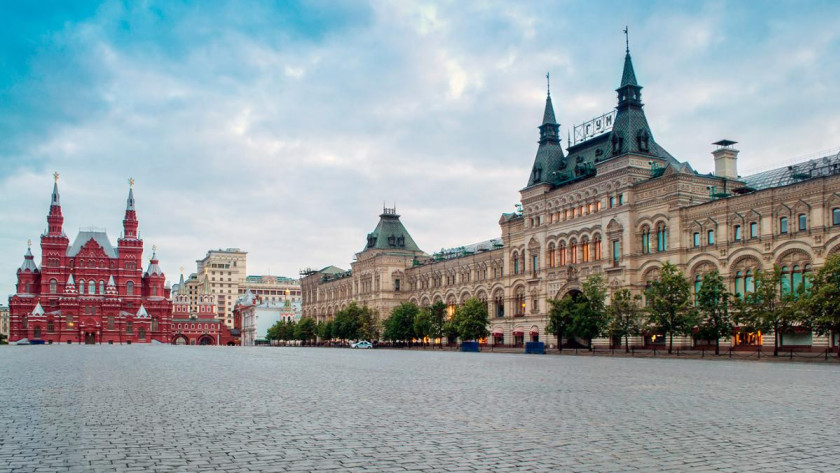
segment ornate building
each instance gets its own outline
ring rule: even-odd
[[[218,317],[217,308],[217,298],[210,292],[209,281],[205,281],[204,287],[196,294],[187,293],[182,272],[177,288],[173,293],[173,315],[171,323],[171,343],[175,345],[224,345],[228,346],[239,345],[239,338],[240,332],[237,319],[234,323],[234,328],[227,327],[224,319]]]
[[[81,230],[72,245],[63,230],[63,218],[56,173],[47,222],[48,229],[41,237],[41,265],[36,265],[31,249],[27,250],[23,263],[17,272],[16,293],[10,297],[10,341],[25,339],[43,340],[48,343],[142,343],[155,340],[165,343],[169,342],[172,307],[164,274],[154,253],[145,274],[142,269],[143,240],[139,237],[133,187],[129,191],[123,224],[123,234],[114,249],[105,231],[95,229]]]
[[[452,310],[471,296],[486,301],[491,318],[491,343],[518,344],[527,339],[557,341],[545,334],[547,299],[578,293],[584,280],[592,274],[601,274],[612,291],[625,287],[640,295],[667,260],[682,269],[697,291],[703,274],[717,269],[727,281],[730,291],[741,297],[754,289],[755,273],[779,265],[784,275],[783,290],[797,286],[832,253],[840,252],[840,154],[823,156],[791,166],[744,177],[738,176],[736,142],[722,139],[712,153],[716,172],[700,175],[687,163],[678,161],[657,142],[644,112],[642,94],[628,49],[625,57],[615,110],[574,128],[564,149],[550,94],[546,99],[537,152],[526,186],[521,190],[521,212],[501,215],[501,238],[428,256],[418,249],[401,224],[390,231],[380,232],[386,217],[399,223],[398,217],[387,211],[349,272],[333,267],[303,273],[303,315],[328,319],[352,300],[375,308],[382,318],[398,303],[410,300],[422,306],[441,300]],[[816,336],[802,329],[779,334],[782,346],[803,349],[836,345],[839,340]],[[773,345],[776,334],[737,332],[729,342],[735,346]],[[653,332],[630,340],[631,346],[654,345],[665,340]],[[675,340],[675,347],[711,343],[688,337]],[[621,342],[604,339],[595,342],[604,345]]]

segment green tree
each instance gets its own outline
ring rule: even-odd
[[[569,332],[573,322],[577,309],[577,303],[571,295],[568,294],[561,299],[548,299],[549,306],[548,317],[548,323],[545,330],[547,334],[554,334],[557,338],[558,351],[562,351],[562,340]]]
[[[569,332],[573,336],[586,339],[590,350],[592,346],[592,339],[601,335],[606,327],[606,308],[605,303],[607,290],[601,275],[597,274],[589,277],[583,284],[581,296],[572,313],[572,320]]]
[[[317,327],[316,332],[319,338],[323,341],[330,341],[333,337],[333,321],[323,321],[318,323]]]
[[[296,325],[294,329],[294,338],[304,343],[312,340],[315,338],[317,325],[314,319],[310,317],[303,317]]]
[[[366,340],[377,340],[380,336],[380,327],[379,320],[376,313],[371,309],[366,306],[362,306],[358,315],[359,317],[359,337]]]
[[[281,325],[278,331],[278,336],[280,340],[286,341],[295,340],[295,336],[294,333],[296,324],[293,320],[289,320],[284,323],[281,321]]]
[[[348,339],[358,339],[361,327],[361,319],[360,314],[363,309],[354,302],[351,302],[346,308],[337,312],[334,319],[333,334],[335,337],[340,339],[344,342]]]
[[[476,340],[487,337],[488,333],[489,317],[486,303],[482,302],[476,298],[471,298],[465,301],[463,305],[457,308],[455,314],[452,319],[452,326],[457,332],[462,341],[469,341]]]
[[[267,338],[269,341],[274,340],[281,340],[281,332],[283,329],[283,325],[285,325],[284,321],[279,320],[268,329],[267,334]]]
[[[781,287],[781,269],[775,264],[772,271],[758,271],[755,277],[755,291],[746,294],[744,300],[740,305],[739,321],[755,330],[766,332],[772,330],[774,334],[774,356],[778,356],[779,349],[783,341],[783,333],[799,323],[809,321],[800,313],[801,303],[797,303],[797,299],[805,288],[801,287],[794,291],[782,292]]]
[[[421,310],[413,303],[407,302],[401,304],[393,309],[390,315],[384,322],[384,331],[383,335],[385,339],[393,341],[404,341],[408,342],[410,347],[415,331],[414,326],[415,320]]]
[[[689,283],[679,269],[667,261],[661,269],[659,278],[652,282],[646,293],[648,300],[649,322],[659,330],[664,331],[669,338],[668,353],[672,353],[674,335],[686,335],[692,330],[694,318],[691,303]]]
[[[433,304],[429,308],[429,313],[432,321],[431,336],[438,339],[441,347],[442,348],[444,338],[448,338],[452,330],[449,330],[447,326],[446,311],[446,306],[443,302],[439,301]],[[457,336],[457,333],[454,333],[453,336]]]
[[[719,272],[715,270],[703,276],[700,288],[696,295],[696,307],[699,317],[699,326],[701,334],[704,338],[715,338],[715,354],[719,356],[720,350],[719,339],[723,338],[730,339],[734,325],[730,312],[730,302],[733,298],[726,288]]]
[[[419,339],[424,340],[433,336],[433,320],[431,312],[429,308],[421,308],[415,316],[413,326],[414,336]]]
[[[818,334],[832,336],[840,332],[840,255],[836,254],[829,257],[822,268],[815,274],[809,282],[810,287],[802,299],[802,307],[809,320],[810,324]],[[838,345],[838,357],[840,357],[840,345]]]
[[[607,307],[608,321],[606,327],[607,333],[612,337],[624,338],[625,342],[625,351],[629,353],[629,336],[636,335],[640,332],[642,323],[642,310],[640,306],[641,296],[637,295],[634,296],[629,289],[624,288],[618,290],[612,297],[609,306]]]

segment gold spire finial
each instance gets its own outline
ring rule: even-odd
[[[180,271],[183,276],[183,274],[185,269],[182,265],[180,268]]]
[[[56,170],[56,172],[54,172],[53,176],[56,183],[59,181],[59,174]]]
[[[129,178],[128,180],[130,188],[133,188],[135,181],[133,178]]]
[[[29,247],[30,249],[32,245],[32,241],[30,238],[27,242],[28,249]]]

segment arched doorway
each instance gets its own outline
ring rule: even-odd
[[[190,343],[189,342],[186,336],[182,334],[180,334],[173,337],[172,342],[173,345],[187,345]]]
[[[197,344],[200,345],[214,345],[215,343],[214,339],[209,335],[202,335],[198,340]]]

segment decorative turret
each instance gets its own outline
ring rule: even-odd
[[[135,203],[133,192],[134,179],[132,177],[129,181],[130,186],[124,220],[123,221],[124,232],[123,237],[125,239],[138,239],[138,225],[139,225],[136,214]]]
[[[59,175],[56,171],[54,174],[54,186],[51,198],[50,210],[47,218],[48,224],[48,236],[63,236],[63,218],[60,201],[60,197],[57,185],[59,179]]]
[[[24,260],[17,272],[17,294],[31,294],[36,287],[40,276],[40,271],[34,261],[34,257],[31,251],[31,240],[27,242],[27,250],[25,254]]]
[[[560,168],[563,162],[564,155],[559,132],[560,125],[556,121],[553,105],[550,94],[550,89],[549,74],[547,74],[547,93],[545,106],[542,123],[539,127],[540,133],[539,146],[530,177],[528,183],[528,187],[538,184],[550,182],[552,178],[552,174]]]
[[[623,70],[620,85],[616,90],[618,100],[614,125],[610,136],[611,152],[612,156],[628,153],[632,153],[662,158],[674,164],[678,163],[672,156],[655,142],[644,112],[641,97],[642,87],[638,83],[629,51],[629,33],[625,27],[626,47]]]
[[[107,283],[105,293],[106,297],[118,297],[119,293],[114,280],[113,275],[110,275]]]
[[[31,239],[28,243],[27,251],[25,254],[24,261],[19,269],[19,273],[24,272],[30,272],[35,273],[39,271],[37,266],[34,262],[34,257],[31,251]]]
[[[395,207],[391,208],[383,207],[383,211],[380,215],[380,220],[377,226],[372,232],[367,235],[367,242],[365,247],[362,252],[379,249],[392,251],[409,252],[416,254],[423,254],[399,219],[401,215],[397,215]]]
[[[164,274],[161,268],[160,268],[158,259],[156,257],[156,246],[153,246],[153,255],[151,256],[149,265],[146,271],[146,277],[155,276],[164,277]]]
[[[77,290],[75,285],[74,278],[72,273],[70,273],[70,274],[67,281],[65,285],[64,292],[65,295],[73,295],[77,294]]]
[[[730,179],[738,179],[737,168],[737,158],[739,150],[735,149],[733,145],[738,143],[731,140],[724,139],[712,144],[719,146],[712,152],[715,163],[715,176]]]

